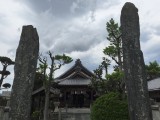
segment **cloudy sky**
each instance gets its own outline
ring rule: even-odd
[[[139,10],[141,33],[141,47],[144,54],[145,62],[157,60],[160,64],[160,17],[159,13],[160,9],[160,0],[153,0],[155,1],[147,0],[1,0],[0,3],[0,56],[8,56],[14,60],[15,58],[16,49],[18,45],[23,24],[24,25],[32,25],[37,28],[40,40],[40,51],[44,53],[50,50],[56,54],[60,54],[65,53],[71,56],[74,60],[80,58],[83,64],[90,70],[96,69],[100,63],[103,56],[102,50],[109,44],[106,39],[107,35],[106,28],[106,22],[113,18],[116,22],[120,23],[120,15],[122,6],[128,1],[134,3]],[[56,73],[56,77],[57,76],[69,68],[74,62],[64,67]],[[13,78],[13,68],[9,66],[9,69],[12,73],[12,75],[8,76],[6,82],[12,82]]]

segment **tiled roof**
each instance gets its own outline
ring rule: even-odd
[[[67,79],[59,81],[59,85],[89,85],[91,81],[90,79]],[[57,79],[56,81],[58,81]]]
[[[32,94],[33,95],[34,95],[40,92],[45,90],[45,87],[43,86],[38,89],[33,91]],[[57,92],[57,89],[51,87],[50,90],[51,93],[53,93]]]
[[[151,91],[156,90],[160,90],[160,78],[158,78],[148,81],[148,90]]]
[[[90,77],[95,75],[85,67],[83,66],[80,60],[81,59],[77,59],[75,62],[75,64],[68,70],[58,77],[55,79],[64,79],[68,78],[71,74],[80,72],[81,73],[85,73],[83,74],[87,75],[87,76],[86,80],[89,76]]]

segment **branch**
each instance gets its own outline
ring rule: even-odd
[[[60,63],[59,66],[52,71],[55,71],[61,68],[62,65]]]
[[[43,60],[39,54],[39,57],[38,58],[41,63],[46,64],[47,60],[47,58],[45,57],[43,57]]]
[[[113,36],[116,40],[119,40],[121,38],[122,34],[120,34],[117,38],[116,36],[113,31],[113,29],[111,32]]]
[[[65,62],[62,63],[59,59],[59,61],[58,65],[59,63],[58,67],[53,70],[53,71],[57,71],[56,70],[61,68],[61,66],[65,65]]]
[[[111,32],[114,38],[117,39],[117,38],[114,33],[113,30]]]
[[[112,58],[119,66],[119,62],[113,57]]]
[[[59,65],[62,64],[61,60],[57,60],[60,62],[58,63]]]
[[[120,39],[122,36],[122,34],[120,34],[120,36],[116,39]]]
[[[51,52],[49,50],[48,54],[49,54],[51,60],[54,61],[54,57],[53,57]]]
[[[3,79],[4,79],[9,75],[5,75],[4,77],[3,75]]]

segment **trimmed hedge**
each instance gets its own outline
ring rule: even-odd
[[[128,106],[126,101],[122,100],[120,96],[120,94],[111,92],[112,93],[106,94],[98,98],[97,99],[93,104],[91,110],[91,120],[129,120]]]

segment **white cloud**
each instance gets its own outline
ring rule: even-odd
[[[0,56],[5,55],[14,59],[16,50],[20,37],[21,30],[22,26],[30,24],[34,25],[37,29],[39,35],[40,41],[40,50],[44,52],[52,50],[56,53],[66,53],[75,59],[80,58],[85,66],[92,70],[96,68],[101,61],[101,58],[103,55],[102,51],[104,47],[106,47],[108,43],[106,39],[107,34],[106,29],[106,23],[110,18],[114,18],[116,22],[120,23],[120,16],[122,7],[126,1],[126,0],[111,0],[113,1],[105,0],[88,0],[84,2],[84,0],[80,0],[60,1],[53,1],[49,0],[45,1],[37,2],[30,0],[2,0],[0,3],[0,42],[1,40],[0,49]],[[160,53],[157,51],[160,51],[160,34],[159,30],[160,26],[160,16],[157,14],[160,9],[159,5],[160,1],[158,0],[151,1],[139,0],[128,0],[129,1],[134,3],[138,7],[139,11],[141,31],[141,47],[144,53],[145,59],[146,62],[156,60],[160,61]],[[63,72],[72,65],[68,65],[64,67],[58,72],[59,74]]]
[[[71,8],[70,9],[72,13],[75,13],[75,11],[78,7],[78,3],[74,2],[73,1]]]
[[[27,19],[27,16],[34,16],[34,12],[31,11],[28,7],[23,4],[17,3],[19,2],[15,2],[12,0],[6,0],[4,1],[0,1],[0,17],[1,15],[0,22],[1,22],[0,27],[0,37],[2,44],[1,42],[0,52],[1,50],[1,55],[3,55],[4,51],[10,51],[12,48],[15,54],[15,50],[18,44],[19,38],[20,40],[20,35],[21,27],[26,24],[33,24],[32,19]],[[7,53],[5,53],[5,55],[6,55],[13,58],[13,56]]]
[[[148,40],[141,43],[142,49],[144,52],[145,59],[146,63],[150,62],[151,61],[158,60],[159,62],[160,58],[159,60],[160,53],[157,51],[160,51],[160,46],[159,48],[160,42],[160,35],[151,34],[151,36],[150,34]]]

